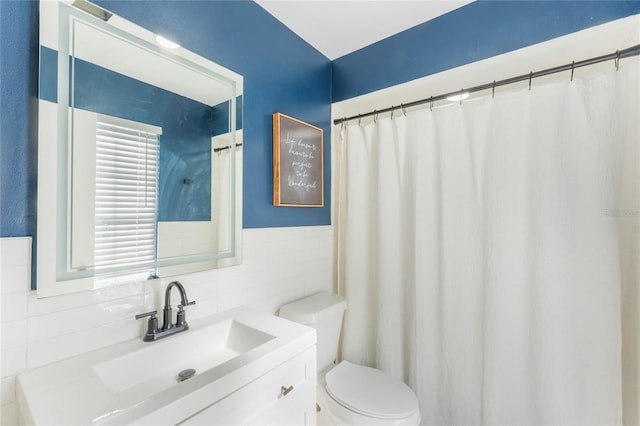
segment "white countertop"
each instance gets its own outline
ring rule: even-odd
[[[316,333],[314,329],[265,313],[241,307],[190,322],[188,330],[155,342],[143,342],[141,338],[125,342],[20,373],[18,377],[17,392],[21,412],[27,424],[65,425],[86,424],[176,424],[185,418],[185,413],[196,413],[286,361],[295,355],[316,344]],[[118,392],[113,390],[98,373],[100,365],[134,353],[139,359],[158,350],[192,350],[194,336],[205,336],[209,327],[229,319],[273,336],[271,340],[232,358],[183,382],[172,384],[156,392],[152,387],[136,392]]]

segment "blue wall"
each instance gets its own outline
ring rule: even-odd
[[[36,226],[37,148],[38,47],[38,3],[0,1],[0,190],[0,237],[35,235]]]
[[[333,64],[333,103],[446,70],[541,42],[626,16],[640,13],[640,1],[581,1],[479,1],[475,2],[335,60]],[[567,62],[587,58],[573,58],[568,51]]]
[[[244,211],[243,220],[245,228],[330,224],[330,161],[325,162],[325,199],[327,203],[323,209],[272,207],[272,113],[281,112],[323,128],[325,133],[325,158],[330,159],[331,62],[256,4],[248,1],[164,1],[160,2],[97,0],[97,4],[179,44],[244,76],[243,121],[244,155]]]
[[[575,2],[479,1],[346,56],[330,62],[252,1],[165,1],[159,2],[98,0],[98,4],[180,44],[244,76],[244,227],[257,227],[330,224],[330,103],[359,95],[526,46],[618,18],[640,12],[640,1],[579,1]],[[37,70],[38,2],[0,0],[0,58],[2,62],[0,84],[0,236],[35,235],[37,143]],[[272,132],[271,117],[273,112],[282,112],[321,127],[325,132],[325,207],[321,209],[272,207]]]
[[[157,126],[163,130],[160,140],[159,163],[158,221],[209,221],[211,217],[211,137],[228,132],[229,102],[213,107],[79,59],[75,59],[73,87],[74,106],[80,109]],[[57,102],[57,70],[58,52],[41,46],[40,57],[40,99]],[[189,179],[190,183],[186,184],[184,179]],[[222,107],[228,111],[219,111]]]
[[[245,228],[330,224],[330,161],[325,161],[325,208],[289,208],[272,206],[272,113],[282,112],[323,128],[325,133],[325,158],[330,159],[331,62],[293,33],[255,3],[247,1],[119,1],[99,0],[97,4],[168,38],[244,76],[243,118],[244,136],[244,222]],[[0,237],[35,235],[37,186],[38,10],[38,2],[0,0],[1,115],[0,186]]]

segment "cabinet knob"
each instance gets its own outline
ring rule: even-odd
[[[281,388],[281,392],[282,396],[286,396],[289,393],[294,389],[294,386],[292,385],[288,387],[282,386]]]

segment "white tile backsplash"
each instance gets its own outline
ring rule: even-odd
[[[21,237],[19,238],[2,238],[2,243],[0,243],[0,267],[2,269],[13,266],[29,266],[31,257],[31,237]]]
[[[25,319],[27,316],[27,289],[23,293],[0,294],[1,302],[1,314],[0,318],[2,323]]]
[[[2,294],[23,293],[30,289],[30,270],[27,265],[13,266],[4,266],[4,263],[0,268],[0,285],[2,290]]]
[[[27,320],[21,320],[6,322],[2,322],[0,330],[1,330],[0,339],[2,350],[19,346],[24,346],[26,343]]]
[[[187,308],[187,319],[192,320],[244,304],[274,314],[281,305],[319,291],[332,289],[332,226],[248,229],[243,230],[243,264],[237,266],[79,293],[40,299],[30,289],[31,238],[0,238],[0,274],[2,375],[0,424],[15,424],[18,417],[15,399],[15,377],[20,370],[36,367],[99,348],[142,336],[146,323],[134,319],[135,314],[163,308],[165,286],[175,278],[184,285],[190,300],[195,300],[196,304]],[[174,308],[180,298],[175,290],[171,295]]]
[[[142,294],[131,297],[111,300],[93,305],[82,306],[78,308],[60,311],[38,316],[29,316],[28,323],[28,342],[30,343],[44,340],[55,337],[69,334],[132,318],[137,314],[144,311],[144,298]]]
[[[2,349],[0,354],[1,358],[0,367],[1,377],[3,378],[14,375],[20,370],[26,368],[26,353],[27,347],[25,345],[4,349]]]
[[[87,306],[93,306],[113,300],[136,296],[141,296],[144,292],[144,286],[139,283],[120,285],[114,287],[104,288],[77,293],[72,293],[62,296],[37,299],[35,292],[31,292],[28,301],[28,316],[31,317],[61,312]]]

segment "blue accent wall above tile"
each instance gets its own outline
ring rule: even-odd
[[[74,108],[156,126],[161,129],[159,154],[158,221],[211,221],[211,137],[228,132],[229,103],[210,106],[80,59],[70,60],[74,70],[72,83],[74,99]],[[58,53],[42,45],[40,52],[40,98],[57,103],[57,69]],[[189,185],[183,182],[189,178]]]
[[[332,63],[256,4],[249,1],[137,1],[97,0],[98,4],[180,44],[244,76],[244,226],[249,228],[330,224],[330,107],[331,103],[418,78],[640,12],[640,1],[478,1],[337,60]],[[0,0],[0,55],[2,60],[0,82],[0,236],[35,236],[37,164],[38,5],[36,1]],[[323,128],[325,136],[325,208],[272,207],[272,116],[273,112],[281,112]]]
[[[244,76],[243,117],[243,182],[243,224],[245,228],[315,225],[330,224],[330,142],[331,62],[283,25],[254,2],[244,1],[164,1],[160,2],[97,0],[97,4],[179,44]],[[272,116],[273,112],[282,112],[322,128],[325,133],[325,199],[329,202],[322,208],[289,208],[272,206]]]
[[[0,203],[0,237],[34,236],[36,228],[37,151],[37,107],[38,85],[38,3],[30,1],[9,1],[1,0],[0,5]]]
[[[640,1],[481,1],[475,2],[335,60],[333,64],[333,102],[337,102],[450,69],[538,43],[613,20],[640,13]]]
[[[330,161],[325,161],[325,207],[310,209],[272,207],[272,113],[283,112],[324,129],[326,139],[324,156],[330,159],[331,62],[254,2],[244,1],[117,1],[99,0],[97,4],[152,31],[178,42],[185,47],[244,76],[243,116],[244,150],[244,228],[321,225],[330,224]],[[35,236],[36,228],[38,54],[38,1],[0,0],[2,74],[1,83],[1,146],[0,167],[1,173],[0,236]]]

